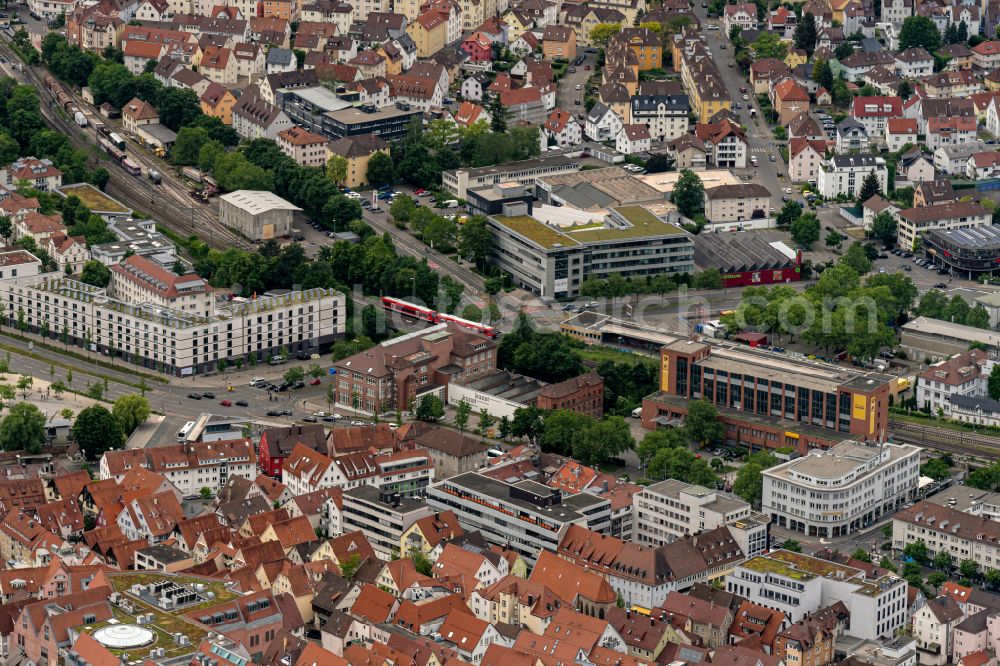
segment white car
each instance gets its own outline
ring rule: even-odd
[[[786,187],[783,191],[786,195],[790,195],[792,194],[792,190],[790,187]]]
[[[748,101],[749,99],[749,98],[748,94],[744,94],[742,97],[742,98],[744,101]]]
[[[318,411],[314,413],[311,415],[315,417],[321,418],[326,416],[326,413],[322,411]]]
[[[334,413],[329,416],[335,420],[339,420],[343,418],[340,414]]]
[[[351,421],[351,425],[354,426],[364,426],[365,422],[354,420],[355,421]]]

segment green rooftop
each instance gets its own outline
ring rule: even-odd
[[[79,183],[59,187],[58,191],[66,196],[76,196],[91,211],[97,213],[115,213],[128,214],[132,211],[108,196],[95,187],[87,183]]]
[[[684,233],[681,228],[673,224],[662,221],[647,209],[641,206],[623,206],[611,209],[633,226],[626,228],[602,228],[577,232],[573,234],[575,238],[584,242],[595,242],[628,238],[679,234]]]
[[[778,550],[765,555],[756,557],[741,565],[751,570],[761,573],[769,573],[786,577],[801,581],[808,581],[818,577],[834,577],[838,572],[842,572],[844,580],[852,579],[860,574],[860,570],[825,560],[785,550]]]
[[[577,245],[578,242],[559,231],[550,227],[528,215],[522,215],[513,217],[497,216],[492,218],[501,225],[547,249],[551,249],[562,246],[567,247]]]

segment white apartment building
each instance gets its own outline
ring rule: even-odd
[[[227,483],[230,476],[241,476],[251,480],[257,477],[256,459],[251,441],[247,439],[179,444],[137,449],[111,450],[103,454],[100,462],[99,479],[112,479],[119,483],[130,469],[141,467],[163,475],[185,496],[198,495],[203,487],[207,487],[215,494]]]
[[[878,579],[868,578],[863,570],[784,550],[778,550],[751,559],[738,566],[726,579],[726,590],[743,597],[752,603],[783,611],[790,623],[796,623],[811,613],[840,601],[850,610],[850,625],[847,633],[860,639],[873,639],[892,636],[907,623],[907,583],[891,572]]]
[[[134,305],[148,304],[160,308],[166,308],[208,317],[213,314],[215,306],[215,298],[213,290],[203,278],[195,273],[179,276],[141,255],[134,255],[124,259],[122,263],[110,267],[111,279],[108,287],[109,295],[117,300]]]
[[[911,208],[899,211],[895,216],[897,221],[897,242],[900,248],[912,250],[921,233],[931,230],[947,230],[977,227],[991,224],[992,215],[985,207],[972,202],[955,202]]]
[[[818,187],[820,195],[826,198],[835,198],[841,195],[856,197],[860,191],[865,178],[869,174],[874,172],[879,181],[882,191],[887,191],[888,173],[884,159],[873,155],[836,155],[820,164],[818,176]]]
[[[979,349],[974,349],[939,362],[917,375],[916,397],[917,405],[933,414],[942,413],[946,418],[950,416],[951,406],[949,397],[954,394],[973,396],[982,394],[985,388],[984,367],[987,361],[987,353]]]
[[[398,556],[402,535],[417,520],[433,514],[434,510],[421,500],[401,496],[391,493],[383,492],[372,486],[361,486],[343,492],[342,525],[344,534],[360,530],[381,558],[388,561]]]
[[[47,330],[49,335],[97,353],[119,356],[129,362],[178,376],[185,376],[216,371],[218,360],[266,361],[269,355],[324,348],[344,333],[345,324],[345,298],[340,292],[321,288],[298,291],[271,292],[253,299],[239,297],[217,303],[211,317],[145,303],[137,305],[112,298],[107,290],[64,277],[61,272],[0,279],[0,301],[5,305],[7,319],[14,320],[23,312],[25,322],[32,331]]]
[[[668,479],[644,488],[633,496],[633,518],[634,540],[643,545],[658,546],[750,516],[751,508],[749,504],[738,497],[674,479]]]
[[[769,516],[774,524],[812,536],[830,538],[852,533],[876,522],[880,516],[895,511],[915,495],[919,478],[920,448],[905,444],[868,444],[847,440],[826,451],[813,450],[810,454],[763,471],[762,511]]]
[[[346,490],[364,486],[373,486],[382,492],[398,494],[405,497],[422,496],[434,475],[433,463],[425,449],[406,450],[382,454],[367,452],[349,454],[332,458],[298,443],[282,465],[282,481],[293,495],[297,496],[332,487],[340,487]]]
[[[645,488],[632,497],[632,520],[635,542],[641,545],[660,546],[696,534],[726,526],[747,559],[762,553],[768,548],[768,517],[752,511],[750,505],[737,497],[674,479],[669,479]]]

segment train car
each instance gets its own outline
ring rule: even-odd
[[[99,147],[116,161],[119,162],[126,158],[126,154],[105,138],[101,137],[98,141]]]
[[[108,135],[109,140],[120,150],[124,151],[126,148],[126,140],[122,136],[115,132],[113,132]]]
[[[45,87],[50,90],[52,89],[52,85],[56,83],[56,79],[51,75],[46,75],[43,80]]]
[[[141,167],[130,159],[126,157],[121,160],[121,165],[125,171],[131,175],[136,176],[141,176]]]
[[[200,183],[203,181],[204,175],[199,169],[192,167],[183,167],[181,171],[182,176],[196,183]]]
[[[455,316],[443,313],[438,313],[438,317],[440,321],[450,322],[462,327],[487,336],[491,338],[497,337],[498,332],[494,327]]]
[[[61,92],[56,93],[56,99],[58,104],[65,110],[69,108],[72,104],[73,100],[65,92]]]
[[[435,323],[439,321],[437,312],[429,308],[398,299],[389,297],[382,297],[382,303],[385,311],[396,312],[412,318]]]

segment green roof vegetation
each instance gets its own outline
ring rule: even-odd
[[[89,209],[94,212],[110,212],[127,213],[131,211],[104,194],[97,188],[85,183],[81,183],[59,187],[59,191],[67,196],[76,196]]]
[[[526,215],[512,217],[498,216],[494,218],[498,223],[506,227],[512,231],[529,239],[543,247],[549,249],[560,246],[573,246],[579,244],[575,240],[535,219]]]
[[[569,247],[583,243],[601,242],[635,238],[680,234],[685,233],[681,228],[673,224],[662,221],[651,212],[642,206],[624,206],[613,209],[632,226],[624,228],[608,227],[602,222],[593,222],[556,229],[528,215],[509,217],[495,215],[494,220],[512,231],[529,239],[546,249],[552,249],[560,246]]]
[[[786,563],[763,556],[759,556],[748,561],[742,565],[746,568],[758,573],[779,575],[796,580],[803,581],[808,581],[816,578],[815,574],[795,569]]]

